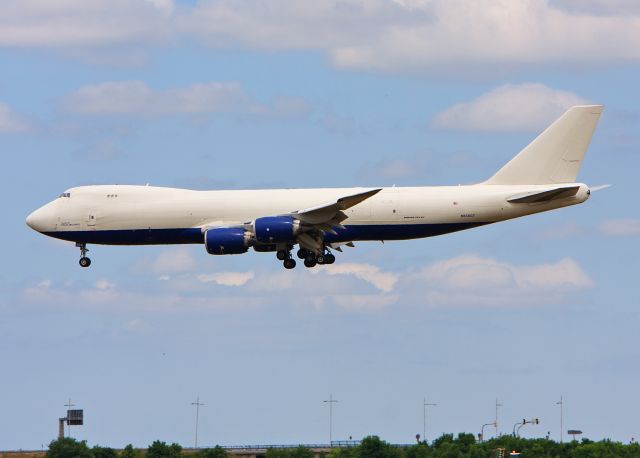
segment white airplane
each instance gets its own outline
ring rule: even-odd
[[[342,245],[353,246],[353,241],[402,240],[435,236],[581,203],[588,199],[590,191],[586,184],[574,182],[603,108],[599,105],[573,106],[487,181],[472,185],[425,187],[241,190],[200,191],[160,187],[119,185],[82,186],[67,190],[56,199],[31,213],[26,220],[28,226],[44,235],[75,242],[81,252],[80,265],[87,268],[91,262],[87,255],[87,244],[123,245],[172,244],[204,244],[207,252],[213,255],[242,254],[252,248],[258,252],[274,252],[288,270],[297,265],[290,252],[298,244],[297,255],[307,267],[335,262],[331,249],[341,250]]]

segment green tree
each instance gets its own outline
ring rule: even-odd
[[[92,454],[94,458],[117,458],[118,455],[114,449],[107,447],[102,447],[98,445],[95,445],[91,450]]]
[[[168,445],[164,442],[158,441],[154,441],[148,448],[146,458],[176,458],[182,456],[182,447],[175,443]]]
[[[328,458],[356,458],[357,454],[358,447],[347,447],[345,448],[332,448],[327,457]]]
[[[422,443],[406,448],[404,453],[406,458],[426,458],[432,456],[432,450],[426,443],[422,442]]]
[[[199,458],[226,458],[227,454],[226,450],[218,445],[213,448],[208,448],[199,450],[196,456]]]
[[[311,449],[301,446],[289,450],[289,458],[314,458],[315,455]]]
[[[86,444],[86,441],[78,441],[72,438],[67,437],[55,440],[50,443],[48,450],[45,456],[48,458],[92,458],[93,456],[91,451]]]
[[[289,451],[288,449],[276,448],[268,448],[266,452],[266,457],[269,458],[289,458]]]
[[[123,450],[120,455],[121,458],[141,458],[141,452],[133,447],[132,444],[128,444]]]
[[[360,444],[355,450],[357,458],[399,458],[402,456],[402,452],[397,448],[393,447],[386,442],[381,440],[378,436],[368,436],[362,440]]]

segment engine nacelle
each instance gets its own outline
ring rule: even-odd
[[[253,226],[255,237],[260,243],[266,243],[271,244],[275,243],[290,242],[294,241],[296,235],[301,232],[300,221],[288,216],[276,216],[274,217],[263,217],[255,220]]]
[[[249,233],[246,232],[244,228],[215,228],[206,230],[204,237],[206,251],[210,254],[214,255],[237,254],[241,254],[247,252],[251,238]]]

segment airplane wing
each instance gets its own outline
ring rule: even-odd
[[[579,190],[581,186],[564,186],[562,187],[555,187],[555,188],[542,191],[535,191],[518,194],[508,198],[507,201],[511,203],[538,203],[574,196]]]
[[[291,213],[292,217],[297,219],[307,226],[311,226],[318,231],[311,231],[302,233],[297,236],[297,240],[301,247],[314,252],[320,252],[324,244],[323,237],[326,232],[336,234],[334,227],[338,227],[342,228],[341,222],[347,219],[347,215],[342,212],[360,203],[378,193],[383,188],[379,188],[359,193],[338,198],[337,200],[332,202]]]
[[[328,223],[337,217],[341,217],[340,222],[347,218],[342,211],[352,207],[378,193],[383,188],[379,188],[339,198],[336,201],[294,212],[290,215],[307,224],[316,225],[324,223]]]

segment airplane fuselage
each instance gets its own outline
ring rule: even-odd
[[[115,185],[74,187],[30,215],[27,221],[32,228],[51,237],[82,243],[118,245],[203,243],[206,228],[241,225],[266,215],[286,215],[294,210],[313,207],[365,189],[361,188],[340,188],[204,191],[146,186]],[[549,189],[549,185],[474,185],[423,187],[395,187],[383,188],[376,195],[344,211],[346,218],[334,234],[327,232],[324,236],[325,243],[371,240],[402,240],[439,235],[581,203],[587,199],[589,192],[585,184],[575,183],[580,188],[574,196],[537,203],[511,203],[506,200],[517,194]]]

